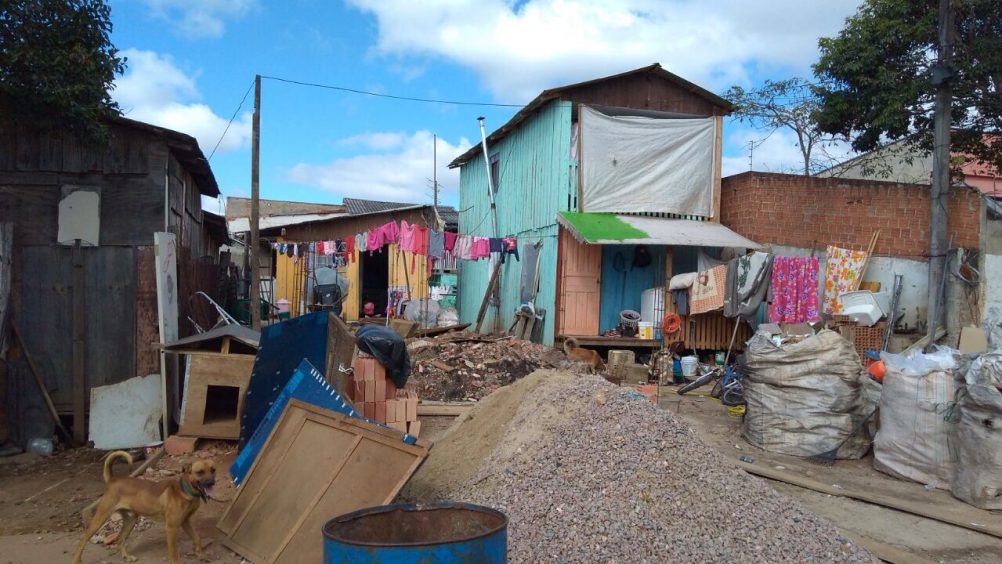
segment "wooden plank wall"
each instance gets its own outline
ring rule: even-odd
[[[84,247],[83,252],[85,279],[85,375],[88,387],[116,383],[137,375],[134,324],[112,322],[136,318],[135,250],[129,247]],[[33,246],[21,248],[20,301],[15,304],[15,314],[29,350],[34,358],[45,360],[39,364],[48,381],[56,384],[53,400],[61,411],[71,407],[72,359],[72,248],[59,246]]]
[[[679,333],[666,339],[667,343],[683,340],[687,349],[709,350],[722,351],[727,349],[734,329],[734,320],[724,317],[722,311],[715,311],[692,316],[681,316],[682,322],[682,327]],[[752,337],[751,327],[746,323],[741,323],[735,342],[735,350],[743,349],[743,345]],[[676,313],[677,310],[669,295],[665,308],[668,313]],[[689,322],[690,317],[695,319],[696,323],[694,332]]]
[[[704,98],[653,74],[637,74],[576,88],[565,93],[562,97],[577,103],[592,104],[659,111],[684,113],[703,116],[721,115],[721,110]]]
[[[571,117],[571,103],[562,101],[553,101],[539,109],[516,129],[489,149],[490,154],[498,153],[500,157],[500,179],[497,197],[498,226],[502,235],[518,235],[521,244],[528,241],[541,241],[539,284],[536,307],[548,310],[544,322],[543,343],[553,344],[556,314],[557,270],[557,239],[556,212],[571,209],[576,191],[576,173],[570,157]],[[479,153],[462,167],[460,182],[460,233],[491,236],[490,206],[483,155]],[[459,260],[458,306],[461,322],[474,322],[490,278],[488,261]],[[518,304],[518,280],[523,263],[508,260],[501,274],[501,324],[506,329]],[[494,309],[490,308],[484,325],[489,331],[494,325]]]

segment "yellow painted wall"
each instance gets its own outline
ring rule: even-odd
[[[389,253],[389,286],[405,288],[409,279],[412,299],[428,298],[428,286],[427,257],[419,255],[415,257],[414,272],[411,272],[411,259],[413,253],[400,251],[396,245],[391,244],[383,251]],[[299,299],[301,301],[302,263],[298,261],[294,264],[293,259],[285,255],[278,255],[276,263],[275,300],[285,299],[290,302],[290,312],[293,317],[307,312],[299,311]],[[347,321],[354,321],[358,319],[360,292],[359,263],[357,259],[337,271],[349,280],[349,292],[342,309],[344,317]],[[405,274],[404,263],[407,270]]]
[[[389,283],[391,287],[406,288],[409,284],[411,291],[411,299],[418,299],[427,298],[429,294],[428,287],[427,257],[419,255],[415,256],[411,252],[399,251],[398,245],[392,244],[386,248],[390,254],[389,277]],[[412,255],[415,259],[413,271],[411,271]]]

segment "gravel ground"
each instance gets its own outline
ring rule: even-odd
[[[628,388],[615,387],[596,376],[571,374],[563,371],[540,371],[485,399],[437,443],[421,471],[410,481],[404,497],[428,500],[443,498],[484,504],[504,510],[509,516],[509,559],[514,562],[876,562],[866,551],[849,543],[831,524],[774,490],[760,480],[741,472],[699,439],[687,425]]]

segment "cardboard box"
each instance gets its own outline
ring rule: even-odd
[[[409,422],[413,421],[417,421],[417,405],[418,401],[416,397],[406,399],[406,404],[405,419]]]
[[[420,436],[421,422],[419,421],[413,421],[408,424],[408,433],[416,437]]]
[[[406,398],[397,398],[396,403],[396,414],[395,421],[404,423],[407,421],[406,410]]]

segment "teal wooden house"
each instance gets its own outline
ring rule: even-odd
[[[729,102],[655,64],[620,74],[546,90],[486,138],[487,156],[479,143],[449,164],[460,169],[460,233],[492,237],[517,235],[521,250],[527,242],[538,245],[538,262],[508,260],[500,267],[499,288],[500,305],[488,307],[481,331],[508,330],[516,312],[528,298],[537,311],[546,311],[536,340],[550,345],[570,335],[591,346],[646,346],[641,339],[602,335],[617,325],[622,310],[635,310],[656,321],[673,307],[665,297],[665,282],[674,273],[695,271],[699,248],[757,248],[755,244],[719,224],[722,117],[733,108]],[[462,322],[476,323],[492,273],[488,261],[460,261],[458,310]],[[693,332],[687,326],[677,338],[711,349],[730,339],[730,325],[719,315],[706,314]],[[493,181],[498,233],[492,232],[488,173]],[[539,264],[536,273],[523,278],[523,270]]]

